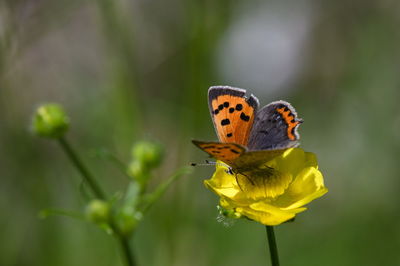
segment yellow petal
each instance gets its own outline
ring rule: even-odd
[[[315,155],[311,153],[305,153],[302,149],[298,148],[292,148],[287,150],[281,155],[266,163],[268,166],[280,171],[289,173],[295,176],[306,166],[313,166],[317,164]]]
[[[328,191],[324,184],[322,175],[320,171],[313,167],[308,167],[303,169],[289,186],[283,195],[276,199],[275,204],[280,207],[285,209],[289,209],[296,208],[302,206],[319,197],[320,197]]]
[[[242,191],[238,185],[236,180],[235,175],[228,173],[229,167],[224,164],[223,162],[217,161],[216,170],[212,178],[204,181],[205,186],[216,194],[221,197],[227,197],[225,198],[235,199],[238,203],[243,202],[243,204],[248,204],[248,199],[246,195]]]
[[[246,207],[236,208],[236,211],[247,217],[251,219],[259,222],[265,225],[277,225],[291,219],[295,216],[295,212],[281,210],[281,209],[265,203],[261,202],[257,202],[250,205]]]

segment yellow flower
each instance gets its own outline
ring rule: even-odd
[[[309,152],[305,152],[299,148],[292,148],[287,150],[281,155],[267,162],[262,166],[270,172],[267,176],[256,178],[256,175],[252,176],[246,172],[246,176],[241,174],[236,174],[229,171],[229,167],[222,162],[217,161],[216,170],[211,179],[204,181],[205,185],[220,197],[220,205],[225,209],[236,214],[232,217],[239,217],[244,216],[252,220],[257,221],[265,225],[277,225],[294,218],[296,214],[307,209],[303,206],[313,200],[322,196],[328,191],[324,184],[322,173],[318,169],[317,160],[315,154]]]

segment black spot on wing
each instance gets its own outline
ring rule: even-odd
[[[250,120],[250,116],[248,116],[244,113],[242,112],[240,116],[240,118],[244,121],[248,122]]]
[[[223,104],[225,108],[228,108],[229,106],[229,102],[224,102],[224,104]]]
[[[236,109],[232,107],[230,108],[229,109],[229,113],[233,113],[235,110]]]
[[[207,146],[203,146],[204,149],[212,149],[216,147],[213,145],[209,145]]]
[[[229,125],[230,124],[230,120],[228,119],[223,119],[222,121],[221,119],[221,124],[222,126]]]
[[[233,135],[232,133],[229,133],[225,136],[230,137],[234,136]]]
[[[241,152],[233,149],[230,149],[230,151],[236,154],[239,154]]]
[[[239,111],[241,111],[243,109],[243,105],[241,104],[237,104],[236,106],[236,110]]]
[[[219,109],[215,109],[214,112],[215,116],[216,115],[219,113]]]
[[[222,110],[224,108],[223,104],[220,104],[218,107],[219,110]]]

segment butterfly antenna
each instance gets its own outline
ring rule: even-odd
[[[213,161],[205,160],[205,163],[195,163],[193,162],[189,165],[194,166],[205,166],[216,165],[217,163]]]
[[[205,163],[197,163],[193,162],[189,164],[194,167],[197,166],[208,166],[212,165],[215,166],[215,165],[228,167],[230,169],[232,168],[228,165],[223,163],[218,163],[214,161],[206,160],[205,159]]]

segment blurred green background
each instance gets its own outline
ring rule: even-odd
[[[32,136],[29,130],[32,113],[39,104],[50,102],[62,103],[73,121],[68,137],[109,193],[126,188],[126,179],[112,164],[95,156],[98,147],[110,150],[125,162],[129,162],[132,143],[143,139],[160,141],[166,148],[165,160],[152,185],[159,183],[178,167],[193,162],[200,162],[207,157],[190,143],[191,139],[214,140],[216,136],[207,109],[207,88],[212,85],[230,85],[247,89],[258,96],[262,105],[281,98],[291,102],[305,122],[301,127],[302,147],[317,154],[329,193],[309,205],[309,210],[299,215],[295,222],[279,226],[276,230],[282,265],[400,265],[400,163],[400,48],[400,2],[396,0],[319,1],[315,0],[285,1],[181,0],[163,1],[94,0],[90,1],[66,0],[0,0],[0,11],[0,265],[121,265],[116,242],[94,226],[64,217],[37,218],[39,211],[50,206],[81,211],[86,203],[79,190],[81,178],[56,143]],[[139,265],[209,266],[267,265],[269,261],[266,245],[265,228],[259,224],[243,220],[228,228],[217,222],[217,197],[203,186],[202,181],[213,173],[212,167],[198,167],[192,175],[176,182],[146,216],[132,242]]]

